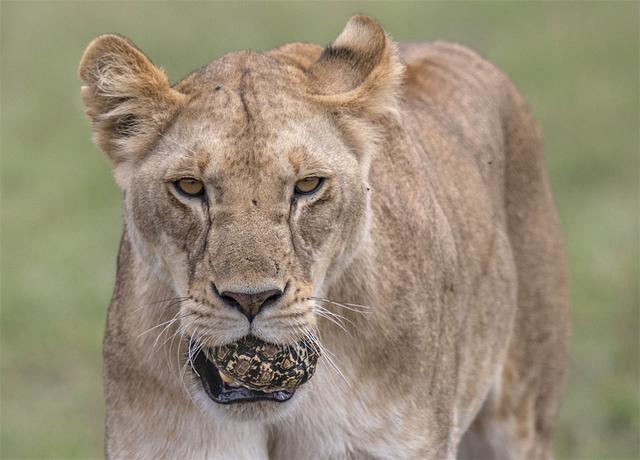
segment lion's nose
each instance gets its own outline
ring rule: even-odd
[[[236,308],[248,318],[250,322],[260,311],[264,307],[274,303],[282,296],[283,292],[281,289],[270,289],[258,293],[229,291],[224,291],[219,293],[220,296],[225,303]]]

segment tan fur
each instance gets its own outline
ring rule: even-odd
[[[170,87],[166,77],[129,40],[113,35],[99,37],[89,45],[80,66],[82,91],[98,145],[114,162],[116,179],[124,194],[125,226],[118,261],[118,273],[105,336],[106,452],[112,458],[344,459],[349,458],[551,458],[553,429],[564,382],[569,319],[563,244],[543,164],[538,128],[520,94],[499,70],[466,48],[445,43],[395,45],[373,19],[356,15],[330,48],[295,43],[263,54],[241,52],[228,54]],[[316,375],[285,404],[257,403],[221,406],[208,399],[185,357],[189,340],[215,347],[250,333],[275,343],[291,343],[304,337],[305,330],[318,331],[325,350]],[[212,283],[220,290],[255,292],[276,286],[287,291],[277,303],[263,310],[252,322],[217,298]],[[184,198],[171,185],[182,177],[196,177],[206,184],[207,200]],[[308,176],[327,177],[321,189],[312,196],[292,197],[295,181]],[[344,330],[317,313],[318,304],[343,317]],[[340,306],[313,298],[331,299],[344,305]]]

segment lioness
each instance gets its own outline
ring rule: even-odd
[[[225,55],[174,85],[131,41],[116,35],[101,35],[89,45],[81,61],[82,94],[98,145],[113,163],[115,179],[123,193],[124,222],[115,289],[108,316],[104,350],[106,405],[106,453],[111,458],[311,459],[382,458],[424,459],[483,458],[539,459],[552,457],[552,433],[563,387],[569,319],[563,244],[543,162],[538,128],[521,96],[503,73],[468,49],[448,43],[395,45],[377,22],[367,16],[354,16],[329,48],[293,43],[265,53],[238,52]]]

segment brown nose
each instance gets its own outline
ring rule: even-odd
[[[279,289],[272,289],[256,293],[247,293],[228,291],[224,291],[219,294],[225,303],[236,308],[248,318],[250,323],[263,307],[264,307],[274,303],[282,296],[283,292]]]

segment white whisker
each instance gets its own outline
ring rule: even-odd
[[[154,326],[138,335],[137,338],[139,338],[156,329],[166,324],[170,324],[186,316],[189,316],[191,313],[184,315],[179,315],[179,311],[178,314],[173,317],[169,320],[163,322],[159,324]]]
[[[316,305],[314,308],[314,313],[321,317],[326,319],[336,325],[342,330],[351,338],[353,339],[352,335],[347,329],[343,321],[347,322],[353,326],[353,322],[348,319],[327,310],[323,308]]]
[[[362,315],[366,315],[370,314],[371,307],[363,305],[348,303],[343,303],[324,298],[314,297],[310,297],[310,299],[331,304],[345,309],[351,311],[362,314]]]
[[[188,298],[190,297],[175,297],[177,298],[172,298],[161,300],[156,301],[146,304],[143,305],[137,308],[132,312],[137,312],[142,309],[151,307],[158,304],[167,302],[171,302],[169,305],[162,307],[166,309],[170,308],[175,305],[183,302],[190,299]]]
[[[342,378],[349,388],[353,388],[351,384],[344,374],[337,365],[334,360],[334,355],[323,345],[318,337],[307,327],[303,327],[302,331],[306,338],[311,344],[315,346],[319,349],[321,354],[333,370]]]
[[[343,321],[348,323],[352,326],[355,326],[353,322],[348,318],[344,316],[329,310],[326,308],[318,304],[313,304],[313,308],[314,312],[318,312],[326,314],[339,321],[343,324]]]

